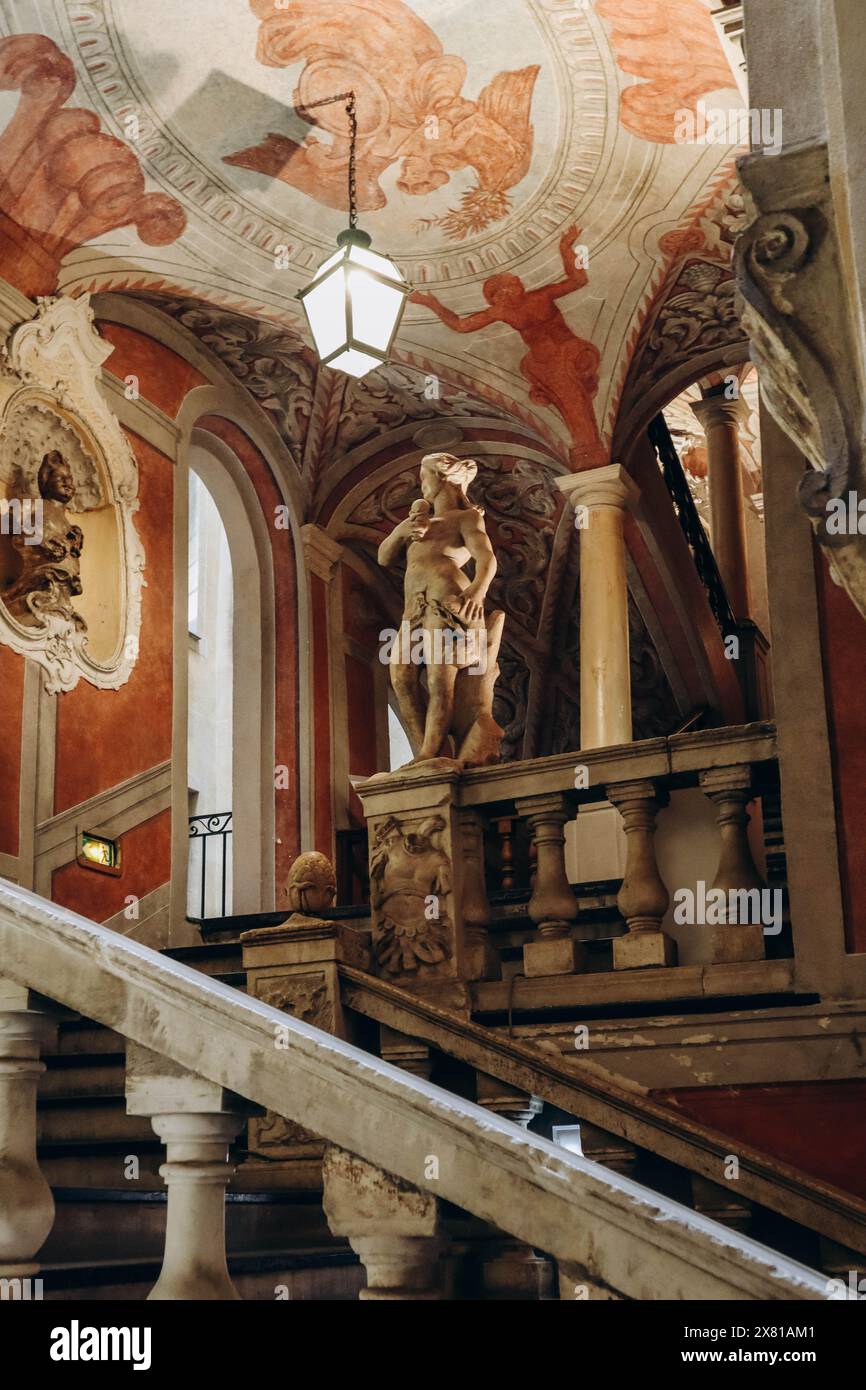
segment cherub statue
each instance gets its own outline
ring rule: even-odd
[[[390,663],[391,678],[416,763],[449,756],[462,766],[477,766],[497,761],[503,732],[492,716],[493,689],[499,673],[497,658],[505,616],[499,609],[485,617],[485,598],[496,571],[496,559],[485,527],[483,510],[470,501],[465,492],[477,474],[477,462],[445,453],[430,453],[421,460],[420,479],[423,498],[414,502],[408,518],[396,526],[379,548],[377,561],[386,568],[406,549],[403,628],[411,634],[411,642],[398,641],[393,646]],[[471,580],[463,571],[471,558],[476,569]],[[426,669],[426,693],[422,685],[420,649]]]
[[[16,536],[12,538],[13,547],[21,562],[21,571],[2,594],[5,605],[13,616],[30,624],[49,614],[55,614],[72,622],[77,630],[86,630],[86,623],[73,607],[72,599],[81,594],[80,559],[83,547],[83,532],[79,526],[70,522],[67,507],[74,497],[76,485],[71,467],[58,449],[44,454],[37,476],[41,522],[41,533],[37,544],[31,543],[32,537]]]
[[[301,926],[319,921],[315,914],[330,908],[336,895],[336,880],[333,867],[325,855],[316,851],[310,851],[301,854],[293,863],[290,869],[287,886],[289,904],[293,913],[289,920],[292,926]]]

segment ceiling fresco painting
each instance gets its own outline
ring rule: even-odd
[[[111,288],[190,300],[281,327],[309,343],[297,295],[346,222],[348,141],[343,105],[308,106],[348,88],[356,92],[359,132],[357,176],[361,223],[376,247],[395,258],[416,291],[397,336],[394,363],[462,386],[523,420],[549,442],[565,468],[588,467],[609,457],[616,415],[640,387],[633,358],[654,351],[646,332],[668,294],[724,327],[729,313],[726,284],[682,263],[688,238],[692,257],[726,265],[730,249],[719,215],[736,186],[730,145],[678,142],[676,118],[702,101],[727,110],[741,103],[734,72],[703,0],[331,0],[81,0],[0,0],[0,214],[70,294]]]

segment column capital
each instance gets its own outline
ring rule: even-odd
[[[717,425],[737,426],[748,418],[749,412],[746,402],[741,395],[729,398],[721,394],[706,396],[699,401],[691,403],[691,409],[705,431]]]
[[[614,507],[621,510],[634,509],[640,497],[640,490],[622,464],[613,464],[582,471],[578,473],[557,477],[556,485],[573,506],[598,507],[603,506]]]
[[[320,526],[309,522],[300,528],[306,566],[313,573],[329,584],[332,579],[343,552],[342,546],[335,542]]]

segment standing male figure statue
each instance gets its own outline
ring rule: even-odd
[[[496,571],[496,559],[485,527],[483,509],[471,503],[465,492],[477,474],[477,462],[447,453],[430,453],[421,460],[420,478],[423,501],[415,502],[408,518],[397,525],[378,550],[378,562],[386,568],[406,549],[403,626],[413,634],[411,644],[396,642],[390,660],[391,678],[416,763],[449,756],[463,766],[478,766],[497,761],[503,732],[492,716],[493,689],[499,673],[497,658],[505,616],[499,609],[484,617],[485,598]],[[423,649],[427,689],[423,688],[417,651]],[[473,559],[475,575],[470,579],[463,567]],[[422,643],[413,640],[420,631]]]

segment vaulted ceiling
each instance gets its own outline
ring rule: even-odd
[[[731,308],[730,243],[739,218],[730,145],[682,139],[698,103],[726,109],[741,105],[731,61],[713,24],[707,0],[232,0],[0,0],[0,211],[31,236],[67,292],[110,289],[143,293],[193,320],[260,401],[270,393],[287,438],[302,427],[280,386],[314,371],[297,294],[347,221],[347,120],[341,103],[300,114],[296,108],[350,88],[356,93],[359,124],[358,181],[361,224],[433,303],[410,303],[397,341],[391,395],[435,377],[533,430],[565,466],[580,467],[607,458],[615,420],[688,356],[711,353],[741,335]]]

